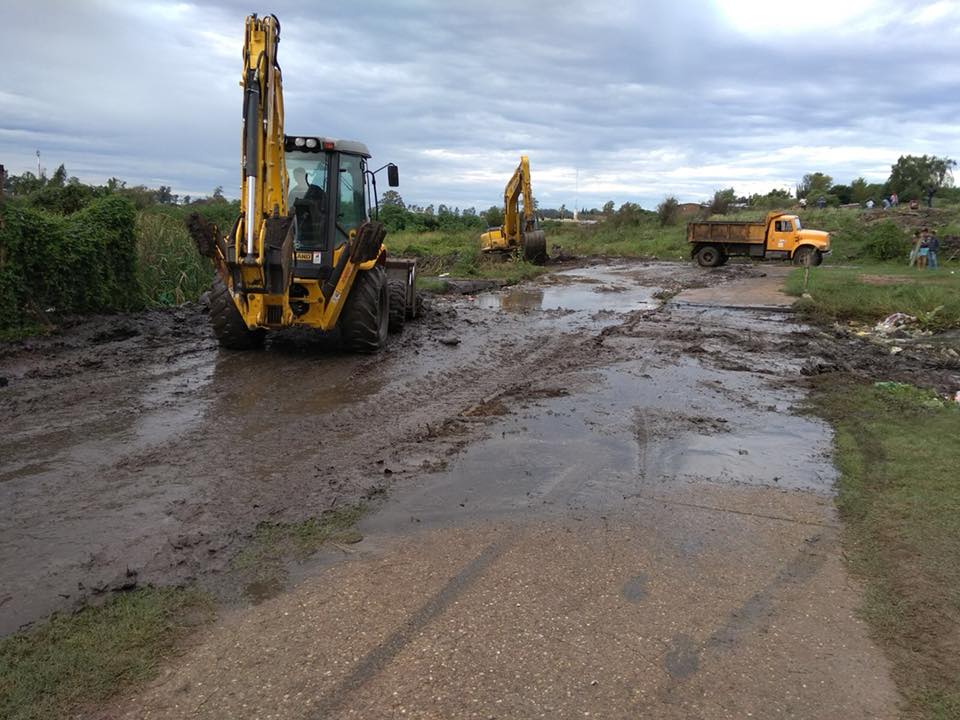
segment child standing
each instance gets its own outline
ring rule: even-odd
[[[918,252],[916,266],[921,269],[926,268],[929,251],[929,231],[925,228],[921,237],[921,241]]]

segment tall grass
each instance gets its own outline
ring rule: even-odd
[[[138,261],[139,280],[146,302],[152,306],[174,305],[189,301],[195,301],[199,295],[210,287],[212,272],[210,261],[200,256],[185,227],[182,219],[172,215],[144,211],[139,214],[137,223]]]

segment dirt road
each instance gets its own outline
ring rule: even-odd
[[[565,270],[519,288],[472,297],[436,299],[428,316],[375,358],[346,357],[302,335],[279,339],[264,353],[224,353],[212,346],[198,309],[89,323],[65,334],[61,347],[47,340],[6,354],[0,368],[9,381],[0,399],[12,426],[0,443],[0,608],[3,633],[92,594],[135,583],[196,580],[227,596],[245,591],[232,585],[229,561],[262,519],[294,521],[388,491],[361,524],[362,543],[331,549],[296,571],[295,586],[256,605],[231,608],[159,680],[105,712],[104,717],[748,717],[894,717],[897,698],[884,660],[853,613],[859,597],[841,562],[831,491],[830,432],[821,422],[797,412],[803,374],[838,367],[847,352],[870,355],[762,309],[771,284],[756,271],[738,265],[707,272],[685,265],[620,263]],[[715,292],[661,302],[685,287],[723,287]],[[749,310],[720,307],[731,294],[741,299],[757,291]]]

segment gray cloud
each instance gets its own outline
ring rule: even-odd
[[[378,159],[401,165],[402,195],[410,202],[485,207],[498,202],[502,186],[521,152],[531,156],[537,195],[543,205],[574,205],[577,183],[581,207],[630,200],[651,208],[668,192],[693,201],[731,184],[743,193],[793,185],[805,172],[822,170],[845,182],[859,175],[881,181],[901,153],[932,153],[957,157],[960,69],[948,40],[960,27],[960,9],[952,2],[928,2],[915,7],[879,0],[844,14],[825,3],[743,2],[742,23],[729,2],[661,1],[641,3],[391,2],[313,4],[280,0],[271,9],[283,23],[280,59],[284,69],[287,130],[365,140]],[[7,55],[16,58],[17,71],[0,80],[0,159],[13,173],[34,168],[37,147],[47,168],[64,162],[71,173],[95,182],[114,175],[135,183],[170,184],[180,193],[207,194],[218,184],[234,195],[239,182],[240,48],[248,2],[48,2],[19,3],[6,10]],[[746,23],[780,4],[779,22]]]

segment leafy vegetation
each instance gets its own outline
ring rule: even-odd
[[[132,204],[123,197],[109,196],[93,200],[82,209],[65,216],[36,209],[26,204],[7,203],[0,217],[0,327],[9,328],[47,322],[46,309],[53,308],[59,312],[88,312],[132,310],[142,306],[142,297],[137,276],[136,238],[136,213]]]
[[[143,186],[129,187],[114,178],[101,186],[86,185],[68,176],[62,165],[51,178],[37,178],[30,173],[6,178],[5,190],[9,197],[0,209],[0,337],[7,339],[22,337],[51,326],[51,316],[74,313],[128,311],[151,305],[169,305],[195,299],[210,286],[210,263],[199,256],[185,229],[184,220],[193,211],[227,230],[239,212],[238,203],[226,201],[218,187],[212,196],[180,204],[167,186],[154,191]]]
[[[661,226],[675,225],[678,221],[679,217],[679,201],[673,196],[668,196],[657,206],[657,214],[659,222]]]
[[[173,651],[185,634],[213,617],[212,602],[196,591],[167,588],[139,590],[118,595],[102,606],[88,607],[73,615],[57,615],[42,625],[0,640],[0,716],[9,720],[36,720],[69,716],[86,706],[106,700],[124,687],[151,678],[164,658]]]
[[[908,703],[907,716],[936,720],[960,718],[960,655],[957,651],[957,619],[960,608],[960,487],[955,462],[960,455],[960,409],[955,402],[937,397],[934,393],[895,383],[882,382],[872,386],[831,383],[820,388],[814,398],[815,409],[835,426],[836,462],[840,471],[838,506],[845,523],[845,551],[853,569],[866,583],[863,615],[893,661],[896,679]]]

